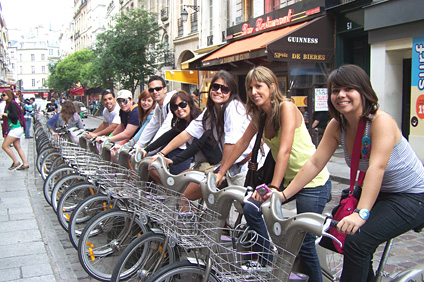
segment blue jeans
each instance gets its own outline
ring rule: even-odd
[[[171,165],[169,166],[169,170],[171,174],[176,175],[184,171],[189,169],[192,159],[191,157],[183,162],[176,165]],[[170,158],[179,154],[184,150],[178,148],[172,151],[167,154],[167,157]]]
[[[329,178],[323,186],[319,186],[312,188],[304,188],[295,195],[297,212],[298,214],[308,212],[322,213],[327,202],[330,198],[331,192],[331,181]],[[316,236],[307,232],[301,248],[299,252],[301,259],[305,266],[305,272],[309,277],[309,281],[314,282],[318,282],[322,281],[321,269],[315,246],[315,242]],[[265,223],[262,217],[262,213],[250,205],[244,205],[243,210],[247,223],[251,229],[255,231],[266,239],[269,239]],[[259,207],[262,204],[251,199],[248,200],[254,203]],[[269,248],[269,244],[265,244],[263,248],[267,249]],[[256,246],[254,250],[257,251],[260,246]],[[262,242],[258,242],[259,245]],[[264,264],[261,260],[260,262]]]
[[[30,136],[31,129],[32,117],[24,117],[25,121],[25,137],[30,137],[31,135]]]
[[[373,281],[374,275],[372,265],[372,261],[373,255],[377,247],[382,243],[390,239],[398,236],[424,223],[424,193],[420,194],[396,193],[380,193],[373,207],[370,212],[370,216],[363,226],[360,227],[360,232],[357,232],[353,235],[348,235],[345,240],[344,250],[344,261],[341,281]]]

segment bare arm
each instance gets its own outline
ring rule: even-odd
[[[319,146],[313,156],[306,162],[293,180],[285,190],[284,195],[289,198],[296,194],[319,174],[333,155],[339,144],[340,137],[339,124],[336,120],[332,119],[330,122],[324,134]],[[282,193],[281,198],[283,199]]]
[[[179,147],[189,141],[192,137],[188,132],[184,130],[173,139],[172,140],[168,145],[161,150],[161,154],[162,153],[165,155]]]
[[[131,124],[127,124],[126,128],[120,133],[116,135],[114,133],[113,136],[108,139],[112,142],[114,142],[124,140],[131,138],[137,130],[138,130],[139,126]]]
[[[256,133],[257,132],[251,122],[247,128],[243,135],[235,145],[229,144],[224,144],[223,156],[219,173],[217,175],[216,182],[218,186],[220,185],[226,172],[242,154],[248,146],[251,140]]]
[[[106,122],[102,123],[95,131],[89,134],[90,135],[94,137],[106,135],[108,135],[114,131],[118,126],[120,124],[114,123],[108,126],[108,123],[104,123]],[[107,124],[105,125],[107,126],[101,129],[102,130],[97,131],[103,124]]]

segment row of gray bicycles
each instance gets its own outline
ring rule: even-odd
[[[129,148],[122,147],[116,152],[118,163],[111,162],[110,154],[114,144],[106,143],[100,144],[85,138],[85,131],[72,128],[59,128],[51,135],[46,126],[47,117],[39,114],[33,126],[37,153],[36,166],[44,182],[43,190],[45,199],[52,207],[61,226],[68,232],[71,243],[77,250],[80,263],[89,275],[101,281],[226,281],[307,281],[308,277],[301,272],[301,265],[297,257],[306,232],[315,234],[319,240],[323,236],[331,236],[325,231],[334,223],[329,216],[312,213],[288,216],[275,194],[261,206],[270,237],[269,241],[248,228],[237,219],[234,224],[228,224],[229,215],[240,211],[239,205],[250,204],[249,199],[254,190],[249,187],[231,186],[221,189],[215,188],[215,176],[211,173],[207,175],[197,171],[189,171],[176,175],[170,174],[164,159],[159,156],[151,164],[151,157],[143,158]],[[324,281],[338,281],[341,270],[342,256],[317,246]],[[181,194],[190,182],[199,183],[203,197],[200,201],[190,201]],[[411,281],[411,275],[422,275],[419,269],[412,269],[407,273],[400,274],[394,281]],[[156,169],[162,183],[153,183],[148,176],[149,169]],[[254,268],[245,266],[252,261],[266,261],[266,267]],[[388,257],[388,250],[381,260],[384,268],[384,256]],[[379,282],[384,275],[380,273]]]

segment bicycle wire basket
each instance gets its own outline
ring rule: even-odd
[[[207,245],[210,252],[210,256],[216,276],[225,281],[288,281],[296,276],[305,279],[306,275],[290,273],[295,260],[296,256],[272,243],[272,242],[251,230],[238,230],[222,228],[203,229],[204,237],[210,242]],[[248,267],[253,261],[264,266],[258,267]],[[228,236],[221,234],[229,234]]]
[[[180,193],[164,188],[162,188],[167,190],[166,197],[161,206],[161,210],[162,214],[161,219],[158,223],[166,235],[174,239],[178,245],[186,249],[202,248],[206,247],[209,242],[205,237],[202,230],[218,226],[220,214],[208,208],[197,202],[188,200]]]

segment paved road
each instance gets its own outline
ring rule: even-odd
[[[0,281],[96,281],[86,274],[79,263],[76,251],[69,242],[66,232],[61,228],[53,211],[44,199],[42,189],[43,181],[34,167],[34,141],[30,139],[22,139],[22,144],[30,164],[30,169],[26,171],[8,171],[11,161],[1,149],[0,156],[0,261]],[[390,273],[399,271],[418,263],[424,263],[424,234],[417,234],[413,232],[409,232],[396,239],[386,268]],[[333,181],[333,199],[327,206],[326,211],[330,211],[331,207],[335,206],[339,199],[340,191],[348,186],[348,180],[349,171],[343,161],[341,152],[337,151],[328,165]],[[98,118],[88,118],[83,120],[87,128],[96,126],[102,121]],[[288,203],[285,208],[295,210],[294,203]],[[376,254],[381,253],[380,247]]]

